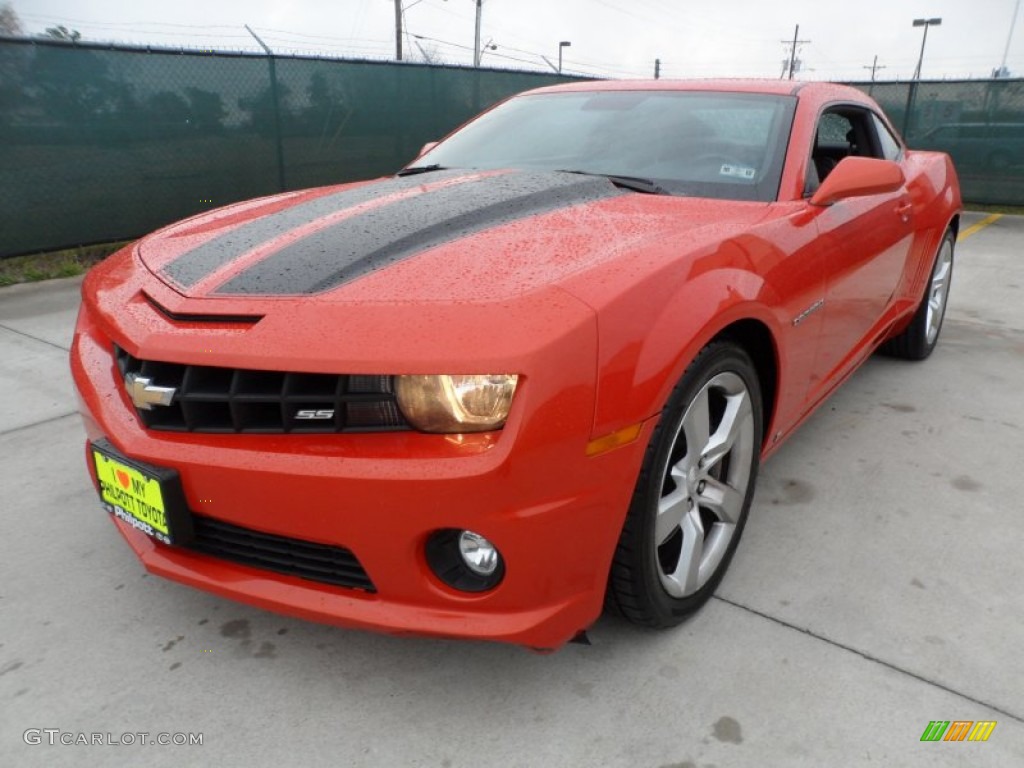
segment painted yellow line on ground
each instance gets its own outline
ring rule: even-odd
[[[961,241],[990,225],[1001,218],[1003,214],[998,213],[992,214],[981,220],[959,233],[957,241]]]

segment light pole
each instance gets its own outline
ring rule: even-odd
[[[920,79],[924,52],[928,34],[928,28],[931,26],[937,26],[942,24],[942,18],[913,19],[913,27],[924,27],[921,47],[917,66],[914,75],[912,79],[916,81]]]
[[[475,0],[476,9],[475,20],[474,58],[474,67],[479,68],[482,53],[481,48],[481,27],[482,5],[482,0]]]
[[[1011,23],[1009,27],[1007,40],[1003,55],[1001,64],[996,76],[1002,78],[1008,77],[1008,72],[1006,68],[1006,63],[1008,54],[1012,40],[1013,33],[1020,7],[1020,0],[1017,0],[1015,6]]]
[[[571,41],[559,41],[558,60],[558,73],[562,74],[563,49],[567,47],[571,47]]]

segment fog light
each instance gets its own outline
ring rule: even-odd
[[[438,579],[450,587],[465,592],[483,592],[494,588],[502,581],[505,571],[504,561],[494,544],[481,535],[469,530],[444,529],[433,532],[425,544],[426,561]]]
[[[472,531],[464,530],[459,537],[459,549],[461,557],[469,569],[480,576],[489,576],[495,572],[499,563],[500,557],[494,545],[485,538]]]

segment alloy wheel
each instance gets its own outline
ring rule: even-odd
[[[749,392],[742,378],[733,372],[722,372],[707,381],[687,407],[677,430],[663,473],[662,494],[658,502],[654,528],[655,552],[661,585],[670,596],[680,598],[694,594],[714,575],[727,552],[741,518],[751,476],[751,460],[755,447],[754,416]]]

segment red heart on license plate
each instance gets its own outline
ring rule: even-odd
[[[125,472],[121,470],[116,470],[116,475],[119,482],[126,490],[129,488],[130,482],[130,476]]]

